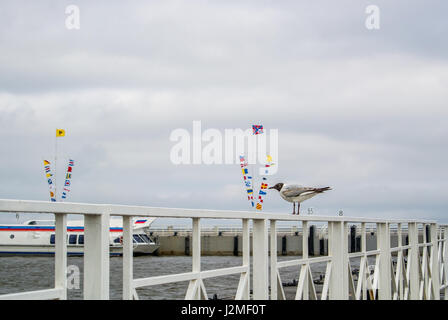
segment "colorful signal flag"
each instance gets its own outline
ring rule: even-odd
[[[65,130],[63,129],[56,129],[56,137],[64,137],[65,135]]]
[[[253,130],[253,134],[255,135],[262,134],[263,132],[263,126],[261,125],[254,125],[252,126]]]

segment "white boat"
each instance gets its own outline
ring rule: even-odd
[[[0,255],[54,255],[55,247],[55,224],[53,220],[30,220],[20,224],[0,224]],[[152,254],[160,247],[146,232],[155,218],[138,218],[133,220],[133,245],[134,255]],[[67,221],[67,249],[68,255],[83,255],[84,247],[84,224],[82,220],[74,221]],[[123,228],[121,219],[110,219],[110,255],[122,255],[122,236]]]

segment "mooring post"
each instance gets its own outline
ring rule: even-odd
[[[314,256],[315,254],[314,244],[315,236],[315,226],[313,225],[312,224],[309,228],[308,243],[308,255],[310,256]]]
[[[55,288],[62,289],[62,293],[60,299],[65,300],[67,299],[67,214],[55,214]]]
[[[253,299],[258,300],[268,300],[268,240],[267,219],[254,219],[253,222]]]
[[[439,271],[438,248],[437,224],[431,222],[430,226],[430,240],[432,245],[431,248],[431,268],[430,266],[433,294],[434,300],[440,300],[440,282]]]
[[[109,214],[105,214],[95,215],[85,215],[84,218],[85,225],[84,264],[84,299],[89,300],[109,300],[109,237],[110,221]]]
[[[391,300],[391,283],[392,279],[391,268],[390,238],[390,232],[389,223],[377,223],[377,247],[380,252],[379,255],[379,271],[378,294],[378,298],[381,300]]]
[[[320,256],[326,255],[325,254],[325,240],[322,236],[319,240],[319,252]]]
[[[238,239],[238,235],[237,235],[235,236],[234,237],[234,243],[233,254],[234,256],[238,256],[239,254],[238,245],[239,247],[238,241],[239,243]]]
[[[133,221],[131,216],[123,216],[123,245],[123,300],[129,300],[133,299],[133,244]]]
[[[350,252],[352,253],[356,252],[356,226],[354,225],[353,224],[350,228]]]
[[[343,221],[331,221],[328,223],[329,241],[329,254],[332,258],[332,262],[331,275],[329,283],[329,298],[332,300],[348,300],[348,245],[346,227],[346,223]]]
[[[282,237],[282,255],[285,256],[287,255],[287,236],[285,235],[283,236]]]
[[[190,237],[187,235],[184,240],[184,252],[186,256],[189,256],[191,252],[190,247]]]
[[[410,251],[408,251],[408,257],[407,262],[409,270],[409,279],[410,283],[409,288],[409,300],[419,300],[419,284],[420,286],[419,271],[420,266],[419,263],[419,257],[418,236],[418,232],[417,223],[412,222],[408,224],[408,235],[409,237]]]
[[[409,231],[408,233],[405,237],[405,245],[408,246],[409,244]],[[404,250],[405,254],[406,257],[408,257],[408,249]]]

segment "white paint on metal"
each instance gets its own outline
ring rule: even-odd
[[[196,218],[219,219],[236,219],[269,220],[296,221],[310,221],[321,222],[336,221],[354,222],[381,223],[386,221],[386,219],[364,218],[341,216],[308,216],[290,215],[266,213],[262,214],[250,211],[238,211],[178,208],[166,208],[133,206],[117,205],[58,202],[19,200],[14,200],[0,199],[0,212],[59,213],[93,215],[100,215],[105,213],[116,216],[140,216],[174,218]],[[437,223],[436,221],[430,220],[387,219],[388,223],[397,223],[401,222],[406,223],[412,222],[427,223]]]
[[[278,280],[277,255],[277,236],[276,221],[271,219],[270,226],[270,289],[271,287],[270,294],[270,300],[278,300],[278,288],[277,284]]]
[[[440,300],[440,285],[439,272],[438,251],[438,247],[437,224],[430,224],[430,239],[427,239],[432,243],[431,251],[430,274],[430,279],[429,281],[432,288],[430,291],[433,296],[434,300]]]
[[[0,300],[46,300],[59,299],[63,296],[65,295],[64,290],[61,288],[54,288],[52,289],[41,290],[35,291],[31,291],[20,293],[8,294],[2,295],[0,296]]]
[[[38,201],[0,200],[0,212],[56,213],[55,287],[50,289],[13,294],[1,295],[0,299],[67,299],[66,277],[67,267],[67,241],[66,236],[67,214],[83,214],[85,221],[84,293],[84,299],[109,299],[109,215],[123,216],[123,299],[139,299],[135,288],[184,281],[190,281],[186,296],[187,299],[208,299],[203,279],[239,274],[240,278],[235,299],[250,299],[250,219],[253,225],[253,299],[267,299],[269,295],[268,286],[271,286],[270,299],[285,299],[279,270],[285,267],[296,266],[301,268],[296,298],[302,299],[317,299],[312,273],[311,264],[321,262],[327,263],[321,299],[348,299],[350,295],[356,299],[366,299],[368,294],[371,299],[440,299],[440,290],[448,296],[447,276],[448,264],[447,225],[439,225],[434,221],[358,218],[347,217],[297,216],[239,211],[205,210],[68,203],[53,203]],[[187,273],[137,279],[133,279],[132,236],[132,220],[134,216],[174,218],[189,218],[193,219],[192,242],[192,271]],[[242,219],[242,266],[201,271],[201,236],[200,219]],[[299,259],[278,262],[277,253],[277,221],[302,221],[302,240],[303,256]],[[329,251],[328,256],[310,258],[308,250],[308,228],[311,221],[328,223]],[[361,223],[361,252],[348,253],[348,222]],[[377,250],[366,250],[366,223],[375,224],[377,233]],[[356,286],[352,276],[350,262],[351,258],[361,258],[359,274]],[[398,246],[391,249],[390,236],[393,223],[397,224]],[[402,245],[402,224],[408,224],[409,245]],[[376,256],[374,274],[370,273],[367,257]],[[269,260],[268,243],[268,222],[270,226],[270,273],[268,273]],[[419,225],[423,225],[423,243],[418,243]],[[392,263],[391,253],[397,253],[396,269]],[[425,225],[430,225],[430,239],[426,239]],[[404,261],[404,250],[409,250],[407,266]],[[376,289],[380,292],[377,298]],[[420,249],[423,253],[420,259]]]
[[[407,258],[410,285],[409,283],[409,299],[414,300],[419,300],[419,287],[420,283],[419,270],[419,257],[418,236],[417,223],[412,222],[408,224],[408,229],[409,243],[411,247],[408,254],[408,260]]]
[[[136,297],[138,297],[136,292],[134,293],[135,288],[133,286],[133,221],[132,216],[124,216],[123,219],[123,275],[123,300],[130,300]]]
[[[253,298],[257,300],[267,300],[268,298],[268,239],[267,235],[268,233],[266,220],[253,220],[253,271],[254,269],[253,278]]]
[[[67,299],[67,214],[56,214],[55,219],[55,289],[61,289],[62,294],[60,298],[64,300]]]
[[[329,296],[331,300],[348,300],[348,276],[347,278],[348,246],[346,224],[345,222],[333,222],[329,222],[329,254],[332,258],[332,268],[329,286]]]
[[[84,252],[84,299],[107,300],[109,299],[109,234],[110,219],[108,214],[104,214],[100,215],[84,215],[85,222],[84,239],[85,243]]]
[[[378,293],[379,299],[384,300],[391,300],[391,281],[392,277],[391,268],[392,263],[391,259],[390,246],[390,240],[389,223],[378,223],[377,226],[377,246],[380,252],[379,255],[380,261],[379,265],[378,284]]]

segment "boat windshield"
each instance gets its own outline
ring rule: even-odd
[[[145,234],[140,234],[140,237],[144,239],[146,241],[144,242],[150,243],[151,241],[149,237]]]
[[[141,237],[140,239],[139,235],[135,234],[133,236],[134,240],[138,243],[145,243],[145,242]]]

